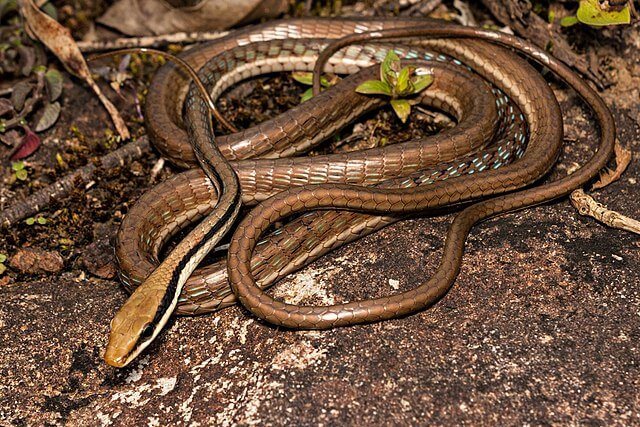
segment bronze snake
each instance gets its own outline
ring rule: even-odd
[[[310,69],[324,45],[320,39],[335,38],[368,30],[400,29],[389,36],[448,37],[428,41],[429,48],[456,58],[505,93],[513,103],[510,114],[523,116],[528,137],[526,153],[514,163],[503,166],[500,150],[478,151],[491,141],[488,132],[499,125],[469,120],[484,115],[491,117],[490,106],[497,102],[482,103],[488,94],[462,66],[455,69],[446,64],[432,64],[438,86],[427,89],[424,102],[451,113],[459,122],[456,128],[432,139],[336,158],[311,158],[277,159],[282,154],[295,154],[327,136],[327,130],[339,127],[332,119],[351,119],[363,111],[380,105],[380,101],[355,94],[349,88],[367,75],[344,80],[340,96],[329,91],[280,117],[218,143],[227,158],[234,160],[244,202],[255,202],[277,192],[244,219],[233,236],[229,252],[229,278],[246,308],[274,323],[292,327],[321,328],[394,317],[423,308],[445,293],[457,275],[466,235],[473,224],[489,216],[543,202],[563,195],[586,182],[604,165],[612,149],[615,130],[609,111],[598,95],[567,68],[542,51],[518,39],[494,32],[429,21],[416,28],[413,20],[300,20],[271,23],[241,31],[219,41],[187,52],[184,58],[198,69],[210,58],[215,58],[199,72],[206,84],[226,79],[228,84],[253,72],[274,70],[274,64]],[[480,37],[524,51],[545,64],[573,87],[592,106],[601,123],[602,143],[594,158],[578,172],[558,182],[486,200],[468,207],[457,216],[450,229],[441,265],[429,282],[405,293],[386,298],[331,307],[296,307],[274,301],[254,287],[251,269],[252,253],[258,238],[271,223],[303,209],[336,208],[383,214],[422,211],[516,190],[542,177],[554,163],[561,145],[562,123],[557,101],[536,70],[507,50],[469,37]],[[180,227],[179,222],[197,222],[216,202],[217,192],[200,172],[191,171],[164,184],[129,214],[119,235],[118,256],[124,268],[125,281],[134,285],[149,273],[163,243]],[[265,286],[337,245],[394,220],[350,212],[322,212],[299,219],[261,248],[253,260]],[[147,103],[148,132],[163,153],[176,152],[177,163],[188,163],[194,157],[185,145],[177,99],[185,93],[186,81],[175,67],[166,67],[156,76]],[[129,362],[159,332],[158,311],[165,315],[167,306],[151,307],[142,319],[131,307],[143,308],[139,303],[122,310],[118,316],[141,319],[123,329],[116,323],[112,331],[107,361],[119,367]],[[207,311],[232,302],[228,294],[214,295],[211,279],[196,278],[183,288],[183,312]],[[188,95],[187,122],[198,147],[206,147],[212,137],[206,106],[194,92]],[[252,51],[269,54],[274,45],[288,53],[235,71],[228,65]],[[329,66],[329,70],[351,72],[369,63],[354,61],[348,49]],[[525,126],[516,122],[501,135],[505,141],[519,138]],[[424,178],[446,170],[457,164],[461,171],[443,180]],[[410,175],[374,190],[348,184],[372,185],[393,177]],[[314,224],[332,224],[341,217],[343,221],[338,228],[318,231]],[[434,165],[471,152],[467,158],[444,167]],[[482,160],[487,153],[500,168],[488,170]],[[213,273],[220,287],[226,279],[220,265]],[[291,55],[306,48],[316,53],[292,60]],[[264,160],[240,160],[260,153],[272,158]],[[150,231],[159,222],[169,226],[161,231]],[[358,41],[368,43],[375,35],[365,34]],[[313,241],[323,243],[319,250],[308,245]],[[345,58],[350,59],[347,69],[339,69]],[[224,81],[213,92],[217,97],[224,86]],[[305,186],[278,192],[292,184]],[[164,200],[174,204],[171,208],[162,208]],[[142,332],[152,324],[151,337]],[[401,51],[405,42],[392,44]],[[412,46],[405,52],[423,51]],[[364,46],[358,54],[375,48]],[[314,184],[324,180],[335,184]],[[178,258],[186,260],[184,251]],[[473,166],[480,159],[481,167]]]

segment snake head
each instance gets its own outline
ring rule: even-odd
[[[126,366],[150,344],[160,332],[172,311],[167,309],[164,296],[167,293],[153,286],[153,273],[130,297],[118,312],[111,322],[111,329],[108,343],[104,358],[107,364],[118,368]]]

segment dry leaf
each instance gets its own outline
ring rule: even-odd
[[[35,132],[41,132],[51,127],[57,120],[60,114],[61,107],[57,101],[53,103],[47,104],[44,108],[43,112],[35,127]]]
[[[102,24],[116,29],[125,34],[133,36],[145,36],[183,32],[209,31],[218,30],[264,18],[276,17],[287,10],[289,3],[285,0],[204,0],[193,6],[177,8],[162,0],[119,0],[97,21]]]
[[[630,150],[623,148],[617,140],[614,147],[616,166],[615,171],[607,168],[600,172],[600,176],[598,181],[592,186],[593,190],[602,188],[619,179],[630,163],[632,158],[632,154]]]
[[[28,30],[55,54],[69,72],[85,80],[98,96],[103,104],[110,114],[118,132],[123,139],[129,139],[130,134],[120,114],[110,101],[105,97],[91,76],[89,69],[69,30],[37,8],[32,0],[21,0],[20,5],[22,14],[25,19]]]
[[[49,93],[50,101],[53,102],[57,100],[62,93],[63,87],[63,78],[60,72],[54,69],[50,69],[45,73],[46,82]]]
[[[0,98],[0,116],[2,116],[10,112],[14,111],[14,107],[12,102],[9,99],[5,98]]]
[[[10,156],[10,160],[19,160],[29,156],[40,146],[41,142],[40,138],[36,134],[31,131],[27,129],[25,134],[20,143],[13,151]]]
[[[19,111],[23,109],[26,100],[28,96],[35,87],[35,85],[30,82],[25,80],[20,82],[14,86],[13,91],[11,95],[11,103],[13,104],[13,108],[17,111]]]
[[[21,134],[20,136],[19,132],[14,129],[13,129],[0,134],[0,142],[1,142],[11,147],[13,147],[20,143],[22,139]]]

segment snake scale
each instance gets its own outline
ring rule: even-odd
[[[209,109],[183,72],[173,64],[165,66],[155,75],[146,103],[147,130],[157,148],[180,166],[194,166],[196,158],[202,167],[176,175],[144,195],[126,217],[118,235],[117,256],[125,285],[136,290],[114,319],[105,361],[120,368],[132,361],[158,334],[172,312],[195,315],[230,305],[237,299],[253,313],[272,323],[288,327],[317,329],[388,319],[420,310],[437,300],[449,289],[459,270],[466,237],[474,223],[498,214],[535,205],[564,195],[588,182],[604,165],[612,152],[615,135],[613,118],[599,95],[563,64],[541,50],[513,36],[476,28],[467,28],[429,19],[303,19],[272,22],[230,33],[226,38],[188,50],[181,57],[194,68],[214,99],[239,80],[276,71],[307,70],[323,67],[325,71],[351,75],[325,92],[271,120],[242,131],[214,139]],[[334,248],[376,230],[411,213],[434,211],[450,205],[464,206],[449,228],[440,266],[426,283],[393,296],[326,307],[289,305],[275,300],[262,289]],[[299,156],[365,112],[382,106],[383,100],[354,93],[359,82],[376,77],[379,62],[392,47],[405,62],[434,74],[434,84],[421,94],[419,102],[453,116],[457,126],[429,138],[352,153],[310,157]],[[541,75],[514,50],[549,68],[577,92],[593,110],[600,124],[601,144],[591,160],[569,177],[537,187],[529,186],[546,174],[556,161],[562,145],[562,117],[556,99]],[[260,203],[241,220],[232,237],[226,258],[191,275],[196,266],[231,227],[241,201],[246,205]],[[176,232],[190,225],[194,230],[159,263],[162,248]],[[260,241],[274,223],[296,214],[296,218]]]

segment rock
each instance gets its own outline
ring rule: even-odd
[[[108,238],[102,238],[87,246],[81,258],[81,261],[84,267],[92,274],[98,277],[106,279],[110,279],[115,277],[117,272],[117,268],[115,260],[114,250]]]
[[[81,262],[88,272],[98,277],[106,279],[110,279],[115,277],[117,272],[117,266],[115,258],[114,249],[110,239],[117,233],[117,228],[112,222],[106,223],[98,223],[94,224],[93,234],[94,242],[87,246],[81,257]]]
[[[49,251],[33,248],[27,248],[19,250],[11,259],[10,264],[11,267],[18,270],[23,273],[34,274],[45,272],[54,273],[60,272],[64,266],[64,261],[60,254],[56,251]]]

